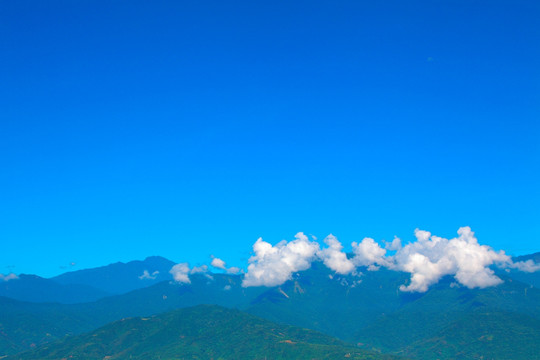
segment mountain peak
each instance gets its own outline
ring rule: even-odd
[[[161,256],[150,256],[142,260],[135,260],[125,263],[119,262],[105,266],[64,273],[51,279],[62,284],[81,284],[88,285],[112,294],[121,294],[144,287],[155,283],[173,279],[169,272],[175,263]]]

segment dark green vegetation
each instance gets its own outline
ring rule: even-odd
[[[380,315],[374,322],[356,332],[356,339],[371,348],[421,359],[540,359],[540,344],[538,340],[540,332],[540,291],[507,278],[505,283],[497,287],[482,289],[453,288],[449,286],[450,280],[441,282],[417,299],[406,304],[396,311],[388,314]]]
[[[80,333],[88,330],[92,323],[90,318],[83,316],[69,305],[51,304],[42,304],[26,303],[2,297],[0,297],[0,358],[6,354],[13,354],[62,337],[68,334]]]
[[[277,322],[293,324],[318,330],[352,343],[358,343],[365,348],[422,359],[479,359],[479,353],[486,359],[540,359],[540,341],[534,341],[540,333],[540,290],[515,280],[505,275],[503,284],[485,289],[470,289],[456,285],[451,277],[443,279],[424,294],[396,292],[398,285],[406,281],[406,275],[382,269],[376,272],[367,272],[358,279],[362,281],[351,287],[352,277],[323,276],[325,269],[319,265],[310,270],[300,274],[297,279],[265,293],[252,303],[247,311]],[[486,326],[483,320],[488,318],[492,314],[492,326]],[[497,339],[490,342],[484,339]],[[439,353],[436,348],[444,349]]]
[[[171,312],[147,318],[133,318],[117,321],[88,334],[68,338],[32,351],[8,358],[21,360],[30,359],[58,359],[67,358],[75,360],[130,359],[253,359],[388,359],[393,357],[372,353],[343,343],[333,338],[311,330],[276,324],[239,311],[215,306],[200,305],[196,307]]]
[[[341,276],[332,273],[320,263],[314,263],[311,269],[295,275],[293,280],[274,288],[242,288],[242,276],[221,274],[199,274],[191,276],[191,284],[182,284],[166,281],[121,295],[107,297],[94,302],[70,305],[25,303],[0,297],[0,356],[51,343],[68,335],[74,335],[92,331],[113,321],[128,317],[149,316],[201,304],[213,304],[239,309],[277,323],[312,329],[370,350],[422,359],[540,359],[540,289],[516,279],[514,271],[497,273],[505,281],[501,285],[484,289],[470,289],[457,285],[451,277],[444,278],[425,293],[406,293],[398,291],[399,285],[408,282],[408,274],[381,269],[377,271],[367,271],[357,276]]]
[[[434,334],[409,345],[405,350],[398,353],[411,357],[423,359],[484,359],[488,360],[527,359],[538,359],[540,355],[540,320],[530,317],[514,313],[500,312],[495,311],[491,312],[484,309],[466,315],[451,322],[442,329]]]
[[[220,274],[215,274],[210,278],[202,274],[198,274],[191,277],[191,284],[187,285],[167,281],[122,295],[108,297],[94,302],[68,305],[55,304],[28,303],[0,297],[0,357],[7,354],[11,354],[61,338],[66,335],[77,334],[90,331],[113,321],[127,317],[142,316],[147,316],[186,307],[207,303],[231,307],[247,307],[251,300],[267,288],[241,288],[241,276],[232,276]],[[229,291],[224,289],[230,285]]]
[[[408,279],[407,274],[394,272],[382,269],[375,272],[367,272],[360,277],[335,275],[320,263],[314,263],[312,269],[301,273],[293,280],[287,282],[279,287],[268,290],[252,301],[247,310],[251,313],[278,322],[287,323],[322,331],[347,341],[356,342],[355,332],[376,320],[379,314],[396,311],[408,301],[410,295],[399,292],[398,287]]]

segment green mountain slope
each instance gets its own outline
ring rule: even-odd
[[[42,359],[57,359],[68,358],[73,360],[132,359],[322,359],[391,359],[392,357],[377,354],[346,345],[338,340],[311,330],[276,324],[239,311],[208,305],[200,305],[195,307],[175,311],[147,318],[131,318],[118,321],[101,328],[91,333],[68,338],[32,351],[8,358],[9,360]]]
[[[359,329],[375,321],[380,314],[396,311],[408,300],[409,296],[398,291],[398,286],[407,280],[407,274],[382,269],[375,272],[368,272],[361,276],[343,276],[334,274],[321,263],[314,263],[311,269],[298,274],[294,280],[287,282],[280,287],[269,289],[255,299],[246,310],[250,313],[277,322],[290,324],[313,329],[327,333],[347,341],[355,341],[354,333]]]
[[[92,323],[92,319],[81,314],[72,306],[59,304],[39,304],[22,302],[7,298],[0,297],[0,358],[7,354],[13,354],[65,336],[69,334],[76,334],[87,330]]]
[[[525,360],[540,359],[540,320],[524,315],[483,309],[471,313],[449,324],[443,329],[432,336],[412,344],[398,353],[411,357],[428,360],[473,359],[494,360],[521,359]]]
[[[465,320],[476,314],[506,314],[506,317],[496,316],[491,321],[501,327],[508,326],[510,332],[520,332],[527,336],[540,332],[540,328],[535,321],[540,319],[540,290],[515,280],[503,274],[504,284],[484,289],[470,289],[457,285],[452,277],[444,278],[425,293],[405,293],[397,291],[398,285],[405,282],[404,274],[383,270],[367,272],[360,278],[323,275],[324,269],[315,268],[297,275],[296,279],[260,295],[246,311],[277,322],[315,329],[353,343],[360,343],[365,348],[397,354],[405,354],[422,359],[431,359],[428,344],[434,336],[453,326],[461,326],[464,332],[476,335],[468,338],[472,347],[476,346],[475,339],[485,335],[478,323]],[[530,353],[536,346],[517,337],[498,337],[497,344],[490,353],[494,354],[500,349],[505,349],[509,359],[532,359],[521,354]],[[477,359],[475,351],[464,355],[457,351],[461,345],[454,337],[446,337],[448,358]],[[508,317],[533,319],[521,327],[518,322],[507,321]]]
[[[481,359],[512,359],[534,359],[539,357],[530,357],[531,352],[540,354],[540,342],[534,341],[540,333],[540,291],[525,284],[507,279],[505,283],[496,287],[481,289],[458,288],[447,286],[448,279],[433,287],[418,299],[405,305],[395,312],[382,315],[369,325],[358,330],[356,334],[357,341],[369,348],[397,354],[403,354],[420,359]],[[493,339],[496,332],[495,340],[491,342],[485,339]]]
[[[16,353],[49,342],[67,335],[78,334],[90,331],[113,321],[128,317],[147,316],[206,303],[232,307],[245,307],[254,297],[267,290],[266,288],[242,288],[240,276],[216,274],[210,277],[200,274],[191,276],[191,284],[179,284],[167,281],[125,294],[108,297],[91,303],[73,304],[43,304],[22,302],[0,297],[0,358],[4,355]]]

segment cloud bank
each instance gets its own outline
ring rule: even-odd
[[[511,258],[502,251],[497,252],[488,246],[479,244],[474,234],[469,227],[463,227],[458,230],[458,237],[449,240],[441,237],[433,236],[429,232],[416,229],[415,234],[417,241],[398,249],[391,262],[390,268],[401,271],[411,273],[411,280],[409,285],[399,287],[403,291],[409,291],[426,292],[430,285],[437,283],[444,276],[452,274],[458,283],[469,288],[483,288],[500,284],[502,280],[496,276],[490,266],[495,264],[504,267],[512,264]]]
[[[540,265],[530,260],[514,263],[511,258],[502,251],[496,251],[489,246],[480,244],[470,227],[461,227],[456,238],[448,239],[436,236],[427,231],[415,229],[416,240],[405,245],[396,237],[382,246],[371,238],[365,238],[360,242],[351,243],[352,253],[344,253],[342,244],[332,233],[323,240],[325,245],[322,249],[314,236],[311,241],[303,232],[297,233],[292,241],[283,240],[274,246],[260,238],[253,244],[253,254],[248,261],[249,265],[242,281],[242,287],[263,286],[271,287],[278,286],[291,279],[295,273],[309,269],[314,261],[319,261],[337,274],[346,275],[360,273],[360,270],[377,271],[382,267],[390,270],[410,273],[410,281],[398,288],[404,292],[425,292],[445,276],[453,276],[456,284],[471,288],[483,288],[500,284],[502,280],[492,271],[494,266],[504,269],[515,269],[520,271],[531,272],[540,270]],[[175,281],[190,284],[189,274],[204,273],[212,280],[206,265],[190,269],[188,263],[181,263],[174,266],[170,271]],[[228,268],[224,260],[212,256],[211,266],[231,274],[243,272],[240,268],[232,267]],[[146,270],[140,278],[154,278],[157,273],[149,274]],[[0,275],[0,280],[8,278],[4,275]]]
[[[332,233],[323,240],[327,247],[321,249],[318,242],[309,240],[303,233],[298,233],[295,240],[288,242],[284,240],[274,246],[259,238],[253,246],[254,255],[249,259],[249,265],[242,286],[278,286],[291,279],[294,273],[310,268],[312,261],[321,261],[331,270],[341,275],[355,274],[361,266],[369,271],[375,271],[382,267],[392,270],[411,273],[410,282],[399,287],[403,292],[424,292],[444,276],[453,276],[458,284],[471,288],[483,288],[500,284],[502,280],[496,276],[491,267],[508,268],[531,272],[540,270],[540,265],[530,260],[523,262],[515,262],[502,251],[495,251],[490,246],[480,245],[469,227],[463,227],[458,230],[458,237],[450,239],[433,236],[430,232],[417,229],[415,233],[416,241],[403,246],[400,239],[396,237],[382,248],[373,238],[364,238],[360,243],[352,242],[352,257],[343,252],[343,246]],[[386,251],[394,251],[394,255],[388,255]]]

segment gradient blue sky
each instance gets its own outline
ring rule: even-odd
[[[55,1],[0,1],[0,271],[54,276],[72,261],[82,268],[158,255],[195,264],[207,263],[213,254],[236,266],[244,266],[254,241],[261,236],[271,243],[293,238],[298,230],[322,238],[331,232],[345,244],[367,237],[390,240],[396,235],[409,242],[416,227],[452,238],[459,226],[471,226],[481,242],[515,255],[540,251],[540,1],[519,1]]]

